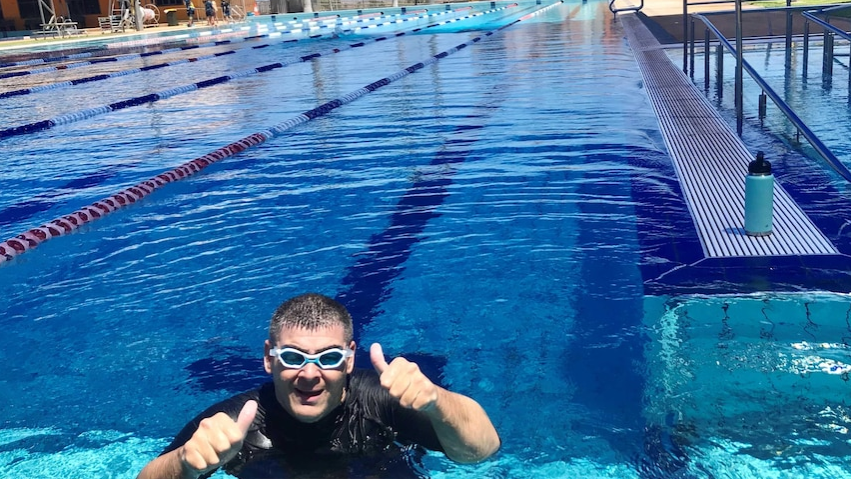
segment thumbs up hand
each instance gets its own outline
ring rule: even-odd
[[[184,473],[184,477],[197,477],[226,463],[236,456],[256,415],[258,405],[256,401],[250,400],[244,404],[236,422],[223,411],[201,421],[198,428],[190,439],[182,447],[179,452],[179,457]]]
[[[377,343],[373,343],[370,349],[370,358],[375,369],[380,375],[381,386],[388,390],[391,396],[397,399],[402,406],[420,411],[428,411],[434,408],[438,400],[439,388],[421,372],[417,364],[400,357],[395,358],[388,364],[384,358],[382,347]]]

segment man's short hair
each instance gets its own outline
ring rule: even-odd
[[[270,321],[269,334],[270,340],[275,344],[281,331],[285,327],[293,327],[302,328],[313,331],[338,325],[343,327],[346,346],[353,340],[353,329],[351,316],[344,306],[336,300],[318,293],[306,293],[290,299],[281,304],[274,313]]]

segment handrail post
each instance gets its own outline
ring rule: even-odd
[[[695,23],[694,19],[691,19],[690,32],[690,77],[694,80],[694,73],[695,69],[694,65],[695,49]]]
[[[741,137],[743,122],[743,66],[742,35],[742,0],[736,0],[735,17],[736,15],[736,53],[737,59],[735,75],[735,103],[737,122],[737,133]]]
[[[791,10],[786,10],[786,49],[790,50],[792,45],[792,41],[793,19]],[[792,0],[786,0],[786,8],[791,7]]]
[[[687,68],[688,60],[688,47],[687,43],[688,37],[688,0],[683,0],[683,16],[682,20],[683,28],[683,72],[686,73],[688,72]]]
[[[708,28],[705,28],[704,45],[704,86],[706,91],[708,91],[710,83],[709,75],[710,61],[710,32]],[[851,73],[849,76],[849,81],[851,81]]]
[[[839,174],[851,184],[851,170],[840,161],[802,120],[795,113],[792,109],[768,84],[756,71],[753,67],[742,58],[738,64],[743,70],[747,70],[751,78],[795,126],[797,131],[796,137],[804,136],[816,152]],[[723,49],[727,49],[733,54],[743,57],[743,50],[740,46],[737,52],[735,47],[730,42],[715,26],[702,15],[694,14],[695,18],[701,20],[714,34],[718,40],[718,60],[722,58]],[[844,32],[831,25],[826,24],[822,26],[828,30],[833,31],[842,38],[851,39],[851,35]],[[722,89],[719,84],[718,93],[718,98],[721,99]],[[822,25],[818,19],[810,18],[814,22]],[[719,81],[723,79],[723,76],[719,76]],[[719,66],[723,64],[719,62]]]
[[[808,19],[805,19],[804,25],[803,50],[803,57],[802,80],[806,82],[808,67],[809,45],[809,27],[810,23]]]
[[[716,48],[716,83],[718,91],[718,96],[720,99],[723,95],[724,55],[724,49],[723,45],[719,43]]]
[[[830,82],[832,78],[834,50],[833,46],[834,34],[826,30],[825,29],[824,36],[823,63],[823,69],[822,73],[824,82]]]

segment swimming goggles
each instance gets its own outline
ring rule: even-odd
[[[285,348],[272,348],[269,354],[278,358],[281,363],[285,368],[296,369],[300,369],[304,367],[309,363],[315,363],[320,369],[334,369],[338,367],[349,357],[354,353],[351,349],[334,348],[315,354],[308,354],[294,348],[287,347]]]

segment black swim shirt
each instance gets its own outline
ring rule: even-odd
[[[258,411],[237,456],[223,466],[225,472],[243,479],[294,478],[306,479],[379,477],[392,478],[413,478],[424,477],[425,473],[419,461],[424,453],[423,448],[444,452],[429,420],[424,414],[402,407],[380,384],[378,374],[373,370],[357,369],[349,377],[348,390],[345,401],[325,417],[314,423],[303,423],[294,418],[277,402],[273,383],[269,382],[256,389],[229,398],[208,408],[184,427],[162,454],[172,451],[187,442],[197,429],[202,419],[224,412],[236,420],[245,402],[252,399],[258,401]],[[213,471],[202,477],[210,477]]]

